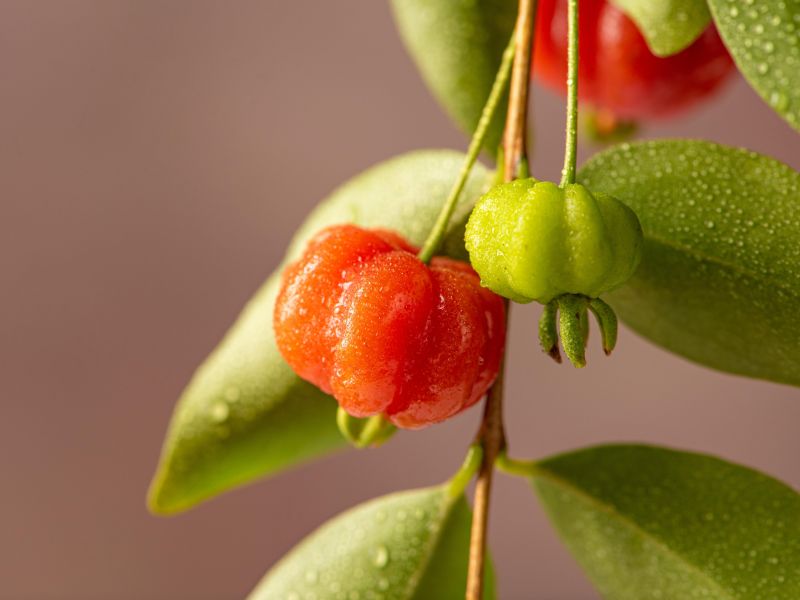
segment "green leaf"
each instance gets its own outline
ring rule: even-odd
[[[619,600],[682,599],[725,600],[795,600],[800,597],[800,496],[786,485],[759,472],[709,456],[638,445],[620,445],[589,448],[548,459],[533,467],[535,489],[564,541],[604,597]]]
[[[283,360],[276,347],[272,326],[273,307],[279,284],[279,269],[254,296],[219,346],[196,372],[176,407],[148,500],[152,512],[166,514],[180,511],[221,492],[341,447],[345,443],[336,426],[336,402],[314,387],[299,379]],[[326,225],[350,221],[368,227],[386,227],[398,231],[415,244],[422,244],[459,170],[464,157],[461,153],[441,150],[413,152],[379,164],[346,183],[312,213],[296,235],[287,259],[296,258],[309,238]],[[490,174],[480,164],[475,166],[442,249],[455,258],[465,258],[463,235],[465,222],[474,200],[490,182]]]
[[[464,132],[470,134],[474,131],[493,84],[503,52],[513,32],[518,4],[515,0],[392,0],[394,16],[402,38],[424,79],[436,98]],[[502,137],[507,103],[507,94],[500,102],[489,129],[484,147],[493,157],[496,153]]]
[[[752,86],[770,106],[796,129],[800,130],[800,13],[800,0],[773,0],[754,3],[728,0],[708,0],[715,23],[725,43],[738,67]]]
[[[310,535],[269,571],[248,598],[252,600],[263,600],[301,598],[381,598],[385,600],[460,600],[464,598],[469,548],[471,513],[463,495],[452,497],[445,486],[397,493],[370,501],[336,517]],[[485,598],[495,598],[493,570],[489,562],[486,573]]]
[[[650,50],[657,56],[668,56],[679,52],[693,43],[707,27],[711,19],[706,0],[660,0],[656,2],[652,0],[611,0],[613,4],[628,15],[635,23],[644,36]]]
[[[645,233],[642,263],[630,282],[606,298],[625,322],[651,341],[687,358],[724,371],[800,386],[800,229],[800,175],[785,164],[755,153],[701,141],[668,140],[619,146],[595,156],[580,170],[579,179],[590,189],[612,194],[635,210]]]

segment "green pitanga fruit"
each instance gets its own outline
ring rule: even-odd
[[[540,323],[540,340],[545,351],[559,361],[557,321],[565,351],[573,364],[579,367],[585,366],[584,350],[588,331],[587,311],[592,310],[601,327],[604,351],[609,354],[616,342],[616,316],[598,296],[622,285],[633,275],[640,261],[643,236],[638,217],[628,206],[608,194],[592,192],[580,184],[557,185],[528,178],[495,185],[478,201],[467,224],[465,241],[472,265],[481,277],[482,284],[496,293],[519,303],[527,303],[535,300],[547,306]]]
[[[554,184],[529,178],[495,185],[477,202],[467,225],[465,240],[472,264],[480,276],[484,285],[493,291],[516,302],[527,303],[535,300],[545,305],[562,294],[578,294],[594,298],[619,286],[630,278],[638,265],[641,256],[642,232],[637,216],[630,208],[615,198],[603,193],[593,193],[580,184],[568,184],[561,188]]]

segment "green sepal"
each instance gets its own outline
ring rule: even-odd
[[[586,366],[585,354],[587,325],[586,313],[588,305],[588,298],[578,295],[566,294],[557,299],[559,310],[559,331],[564,351],[571,363],[577,368],[582,368]]]
[[[351,415],[340,406],[337,411],[336,420],[341,435],[356,448],[377,447],[384,443],[395,433],[397,428],[382,415],[376,415],[366,418],[358,418]]]
[[[616,345],[618,329],[618,323],[617,318],[612,308],[606,303],[598,298],[590,299],[589,308],[595,316],[598,322],[602,337],[603,349],[606,355],[610,355]]]
[[[557,320],[558,304],[556,299],[544,305],[544,307],[539,322],[539,339],[542,350],[546,353],[558,363],[561,363],[561,357],[559,349],[559,344],[557,332]]]

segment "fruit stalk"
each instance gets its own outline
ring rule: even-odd
[[[475,441],[481,446],[483,453],[482,460],[475,487],[466,590],[466,600],[483,600],[487,529],[492,482],[495,461],[505,446],[505,438],[502,409],[504,368],[505,363],[503,359],[495,382],[488,393],[481,425]],[[527,112],[530,65],[537,0],[520,0],[515,32],[515,52],[511,78],[509,108],[503,141],[504,149],[503,180],[510,181],[517,177],[521,165],[527,162],[526,154]],[[509,302],[505,300],[506,320],[508,316]]]
[[[560,184],[562,188],[567,184],[575,183],[576,171],[578,100],[578,83],[579,49],[578,45],[579,29],[578,0],[568,0],[568,37],[567,110],[566,137],[564,163],[561,182]]]
[[[447,198],[432,230],[419,253],[420,260],[424,263],[428,263],[438,249],[445,234],[451,217],[474,164],[483,145],[490,125],[508,80],[514,55],[515,42],[513,34],[502,57],[501,64],[488,99],[485,105],[469,146],[468,151],[457,180]]]

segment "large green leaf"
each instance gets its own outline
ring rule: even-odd
[[[800,0],[763,0],[759,2],[734,0],[708,0],[714,20],[726,45],[740,70],[758,93],[766,101],[796,129],[800,129]]]
[[[248,600],[259,600],[317,598],[321,599],[378,598],[385,600],[460,600],[464,598],[469,548],[471,513],[463,495],[453,496],[445,486],[399,493],[376,499],[352,509],[329,522],[310,535],[269,571],[250,595]],[[495,598],[493,569],[488,563],[484,596],[488,599]]]
[[[471,134],[475,129],[499,68],[502,55],[513,31],[517,9],[517,0],[392,0],[395,18],[400,34],[429,88],[447,112],[465,132]],[[505,119],[507,96],[501,100],[488,132],[485,148],[494,156],[500,143]]]
[[[165,514],[180,511],[221,492],[344,445],[335,423],[335,401],[298,378],[283,360],[276,347],[272,327],[273,307],[279,281],[275,273],[252,299],[224,339],[197,372],[178,403],[168,432],[159,466],[150,490],[149,505],[152,511]],[[346,183],[311,214],[292,242],[288,258],[295,258],[310,237],[323,226],[350,221],[369,227],[384,227],[396,230],[416,244],[421,244],[431,227],[464,159],[461,153],[441,150],[413,152],[377,165]],[[490,176],[484,167],[476,164],[442,250],[455,258],[464,258],[463,237],[464,224],[474,200],[489,183]]]
[[[646,446],[624,445],[591,448],[547,459],[532,468],[535,487],[549,515],[569,548],[604,597],[616,600],[795,600],[800,597],[800,496],[784,484],[758,472],[713,457]]]
[[[681,51],[695,41],[708,25],[711,19],[706,0],[660,0],[655,2],[651,0],[610,0],[634,21],[644,36],[651,51],[658,56],[668,56]]]
[[[620,146],[593,157],[579,172],[579,179],[591,189],[612,194],[634,208],[642,224],[645,236],[642,264],[630,282],[607,297],[625,323],[650,340],[685,357],[717,369],[800,386],[800,175],[784,164],[752,152],[699,141],[657,141]]]

